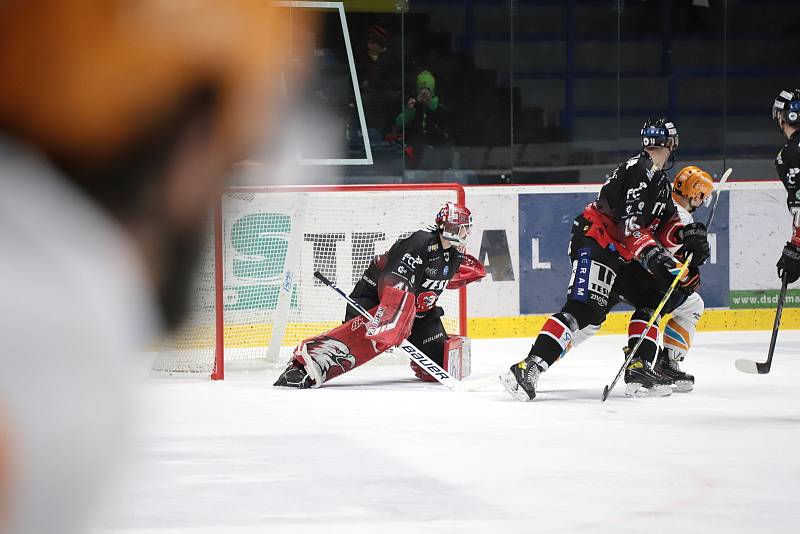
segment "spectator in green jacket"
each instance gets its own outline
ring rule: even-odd
[[[436,79],[430,71],[424,70],[416,76],[415,96],[410,97],[405,108],[397,117],[395,121],[396,132],[404,134],[404,150],[407,160],[407,165],[411,168],[416,168],[426,148],[443,145],[446,141],[448,136],[443,120],[442,103],[435,91],[436,87]]]

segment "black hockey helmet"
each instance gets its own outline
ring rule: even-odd
[[[678,147],[679,141],[677,130],[674,124],[671,120],[664,118],[649,118],[644,124],[641,130],[642,144],[643,148],[654,147],[665,147],[670,148],[674,151]]]
[[[796,127],[800,127],[800,89],[782,90],[773,103],[772,112],[772,118],[777,122],[779,119],[791,126]]]
[[[669,170],[674,166],[676,158],[676,153],[679,143],[679,138],[676,126],[670,119],[663,118],[648,118],[641,129],[642,148],[659,147],[665,147],[670,149],[670,153],[668,161],[668,165],[661,170]]]

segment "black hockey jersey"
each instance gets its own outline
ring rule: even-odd
[[[455,246],[443,250],[438,232],[433,228],[417,231],[406,238],[399,240],[384,254],[378,256],[373,260],[361,279],[356,285],[350,296],[368,309],[378,304],[380,300],[380,290],[389,285],[398,287],[415,294],[418,317],[434,308],[439,296],[458,270],[462,260],[462,255]]]
[[[795,210],[800,209],[800,130],[797,130],[786,142],[777,155],[775,161],[775,166],[779,177],[783,183],[787,191],[787,207],[791,210]],[[796,222],[795,226],[799,226]]]
[[[661,226],[678,216],[676,207],[672,198],[672,189],[670,181],[665,172],[655,168],[652,159],[646,152],[642,152],[619,166],[603,186],[595,202],[585,209],[584,216],[594,224],[597,236],[593,235],[591,230],[586,234],[598,240],[603,239],[602,246],[613,245],[626,260],[637,256],[647,247],[657,243],[655,236]]]

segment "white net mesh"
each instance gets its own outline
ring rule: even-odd
[[[348,294],[376,254],[386,251],[397,239],[432,223],[438,209],[446,200],[459,201],[459,186],[444,186],[436,189],[410,189],[406,186],[387,186],[378,190],[338,188],[280,188],[237,190],[224,196],[222,207],[224,295],[224,363],[226,369],[281,364],[289,359],[292,348],[301,340],[325,332],[342,322],[346,305],[344,300],[312,276],[316,269]],[[153,367],[156,371],[210,373],[214,367],[216,341],[219,334],[216,328],[214,239],[211,239],[198,273],[191,315],[185,326],[164,342]],[[460,334],[459,291],[446,290],[438,301],[446,312],[442,320],[450,334]],[[281,330],[280,343],[273,340]]]

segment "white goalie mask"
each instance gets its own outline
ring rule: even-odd
[[[435,220],[436,226],[444,239],[456,243],[460,245],[464,245],[471,231],[473,222],[470,210],[466,206],[447,201],[440,209]]]

